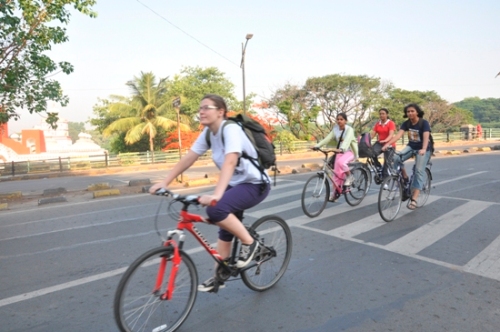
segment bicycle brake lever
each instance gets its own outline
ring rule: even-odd
[[[163,196],[168,196],[170,193],[167,189],[163,188],[158,188],[160,189],[156,190],[154,194],[156,195]]]

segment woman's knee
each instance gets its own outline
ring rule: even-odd
[[[229,213],[226,209],[221,208],[216,205],[214,206],[210,206],[206,208],[206,212],[209,219],[213,222],[218,222],[224,220],[228,217]]]

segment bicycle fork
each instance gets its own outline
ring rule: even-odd
[[[181,261],[181,257],[179,253],[179,246],[172,239],[165,241],[164,246],[173,248],[172,260],[170,259],[172,266],[167,286],[164,292],[160,296],[160,300],[171,300],[173,296],[174,290],[175,280]],[[154,293],[158,293],[160,292],[169,259],[165,254],[161,258],[155,286]]]

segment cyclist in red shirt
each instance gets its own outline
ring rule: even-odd
[[[377,142],[380,148],[379,151],[381,151],[381,147],[393,137],[396,130],[395,124],[388,116],[389,112],[387,108],[380,108],[379,111],[379,119],[371,132],[371,138],[377,136]],[[387,171],[386,161],[389,157],[387,151],[384,151],[384,157],[383,174],[385,178]],[[375,163],[377,167],[382,167],[376,156],[375,159]],[[395,149],[396,143],[391,144]]]

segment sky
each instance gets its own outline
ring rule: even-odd
[[[72,122],[87,122],[93,115],[92,110],[99,98],[104,99],[113,94],[128,96],[130,92],[125,83],[144,72],[152,72],[158,77],[172,77],[180,72],[183,67],[218,67],[235,86],[235,95],[242,100],[242,71],[240,67],[242,46],[248,33],[254,34],[246,46],[245,65],[246,94],[257,93],[257,100],[269,98],[275,90],[288,83],[303,85],[308,78],[336,74],[376,77],[401,89],[427,91],[434,90],[448,102],[456,102],[468,97],[500,98],[500,77],[494,78],[500,70],[500,25],[497,20],[500,13],[500,1],[496,0],[352,0],[348,1],[330,0],[254,0],[250,1],[228,0],[97,0],[97,18],[90,18],[75,11],[67,28],[68,42],[54,46],[49,55],[56,61],[68,61],[76,67],[73,73],[56,75],[70,101],[66,108],[50,102],[48,111],[58,111],[61,117]],[[11,133],[32,127],[41,122],[42,117],[21,110],[21,120],[8,123]]]

